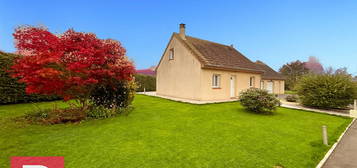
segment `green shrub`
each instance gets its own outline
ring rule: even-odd
[[[298,82],[297,87],[297,92],[301,101],[303,105],[326,109],[331,108],[345,108],[349,105],[353,103],[353,101],[357,96],[357,89],[350,76],[338,74],[324,74],[318,75],[314,74],[310,74],[305,76]]]
[[[298,100],[298,96],[296,95],[287,95],[285,99],[287,100],[285,101],[292,102],[297,102]]]
[[[91,106],[88,111],[86,116],[97,119],[108,118],[113,117],[119,114],[128,114],[133,109],[132,106],[123,107],[117,108],[107,108],[103,106]]]
[[[16,58],[19,57],[18,55],[0,52],[0,104],[4,104],[25,103],[31,102],[48,101],[56,100],[61,99],[57,96],[51,96],[39,95],[33,94],[29,95],[25,93],[25,84],[17,82],[17,79],[11,78],[8,72],[8,71]]]
[[[101,106],[91,106],[88,112],[87,111],[87,116],[89,117],[98,119],[103,118],[109,118],[114,116],[118,113],[117,112],[115,108],[114,109],[110,109],[100,105]]]
[[[103,106],[110,109],[113,108],[124,108],[130,105],[134,98],[135,94],[136,85],[134,81],[125,82],[123,81],[114,81],[109,85],[100,85],[95,88],[94,89],[91,93],[90,98],[92,103],[96,106]]]
[[[136,91],[141,92],[143,92],[145,87],[145,91],[155,91],[156,89],[156,77],[154,76],[144,75],[140,74],[136,74],[135,77],[135,82],[137,83],[138,87],[136,90]]]
[[[249,89],[240,93],[240,101],[241,103],[247,110],[259,113],[271,112],[276,109],[276,108],[280,103],[278,99],[272,94],[270,94],[265,90],[253,88]]]

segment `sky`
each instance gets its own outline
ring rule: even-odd
[[[77,31],[94,33],[100,38],[105,39],[109,38],[119,40],[127,50],[128,57],[134,61],[137,69],[147,68],[153,65],[157,65],[168,42],[173,32],[178,32],[180,22],[186,24],[186,33],[191,36],[228,45],[233,44],[235,48],[253,61],[260,60],[270,65],[273,69],[277,70],[285,63],[297,60],[306,61],[310,55],[318,58],[325,68],[331,66],[335,68],[346,67],[350,73],[357,75],[357,0],[235,0],[231,1],[189,0],[166,1],[146,0],[50,0],[0,0],[0,50],[8,52],[16,51],[12,34],[17,26],[24,25],[45,25],[51,32],[61,33],[70,28]]]

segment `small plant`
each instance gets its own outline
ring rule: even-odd
[[[265,90],[264,90],[253,88],[247,90],[242,92],[240,95],[240,101],[241,103],[247,110],[252,111],[258,113],[262,113],[271,112],[275,110],[276,108],[280,103],[278,99],[272,94],[270,94]]]
[[[114,109],[110,109],[100,105],[101,106],[91,106],[87,114],[88,116],[89,117],[98,119],[103,118],[109,118],[115,116],[117,114],[117,110],[113,108]]]
[[[88,112],[87,111],[87,116],[92,118],[97,119],[108,118],[113,117],[119,114],[127,115],[129,112],[133,110],[133,107],[131,106],[126,107],[112,108],[107,108],[104,106],[91,106]]]
[[[298,96],[296,95],[287,95],[286,99],[285,97],[286,101],[291,102],[297,102],[298,100]]]

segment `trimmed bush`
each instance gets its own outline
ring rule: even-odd
[[[136,90],[136,91],[141,92],[143,92],[145,87],[145,91],[156,91],[156,77],[154,76],[144,75],[140,74],[136,74],[135,77],[135,82],[137,83],[138,87]]]
[[[135,90],[137,87],[134,81],[128,81],[130,82],[122,81],[114,81],[109,85],[100,85],[95,88],[94,89],[91,93],[90,98],[92,103],[96,106],[102,106],[109,109],[114,108],[125,108],[129,106],[132,102],[134,98],[135,94]]]
[[[14,60],[18,57],[20,56],[17,55],[8,53],[0,52],[0,104],[4,104],[25,103],[31,102],[48,101],[56,100],[61,99],[57,96],[53,96],[39,95],[33,94],[29,95],[25,93],[25,84],[17,82],[17,79],[11,78],[8,72],[7,72],[13,63]]]
[[[308,106],[326,109],[337,108],[345,108],[349,105],[353,103],[353,101],[357,96],[357,89],[350,76],[338,74],[326,74],[318,75],[314,74],[310,74],[305,76],[298,82],[297,87],[297,92],[301,101],[302,105]]]
[[[265,90],[253,88],[249,89],[240,93],[240,101],[241,103],[247,110],[258,113],[265,113],[274,111],[276,108],[280,103],[278,99],[272,94],[270,94]]]
[[[298,96],[296,95],[287,95],[286,99],[285,97],[286,101],[291,102],[297,102],[298,100]]]

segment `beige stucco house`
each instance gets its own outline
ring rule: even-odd
[[[257,61],[255,62],[263,71],[264,69],[264,72],[261,77],[260,86],[261,89],[265,89],[266,90],[270,93],[277,94],[284,94],[285,88],[285,77],[279,73],[275,71],[270,67],[261,61]]]
[[[237,98],[240,92],[253,87],[267,89],[270,93],[280,94],[284,93],[284,81],[281,75],[263,63],[259,62],[252,62],[233,47],[188,36],[185,33],[185,25],[180,23],[180,33],[173,33],[156,69],[157,80],[156,91],[157,95],[196,100],[227,100],[233,98]]]

